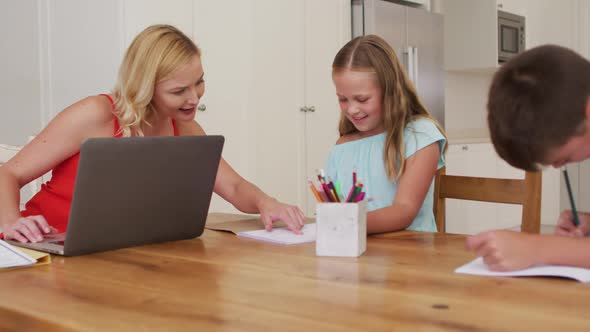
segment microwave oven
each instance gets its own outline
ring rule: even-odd
[[[525,47],[525,17],[502,11],[498,11],[498,62],[501,63],[507,61],[512,56],[524,51]]]

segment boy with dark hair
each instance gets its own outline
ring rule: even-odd
[[[488,123],[492,142],[498,154],[512,166],[526,170],[539,170],[541,165],[563,166],[568,163],[581,161],[590,158],[590,62],[573,51],[566,48],[552,45],[544,45],[526,51],[504,64],[494,76],[488,95]],[[579,213],[579,226],[574,225],[572,211],[564,211],[559,218],[555,235],[541,235],[504,231],[486,232],[470,237],[467,242],[467,247],[482,257],[491,270],[504,271],[524,268],[538,264],[551,264],[590,267],[590,238],[585,238],[590,232],[590,213]]]

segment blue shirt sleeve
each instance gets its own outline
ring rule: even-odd
[[[445,161],[443,152],[447,143],[445,138],[431,119],[422,118],[409,123],[404,130],[405,158],[408,158],[421,149],[432,144],[433,143],[438,142],[440,150],[440,154],[437,169],[444,167]]]

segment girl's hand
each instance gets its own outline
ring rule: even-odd
[[[555,230],[556,235],[572,237],[582,237],[590,235],[590,214],[586,213],[578,213],[578,217],[580,222],[579,226],[575,226],[574,221],[573,214],[571,210],[566,210],[561,213],[557,222],[557,226]]]
[[[301,229],[304,224],[305,217],[302,211],[298,207],[282,203],[273,198],[271,198],[262,203],[259,209],[262,221],[267,231],[272,231],[273,223],[277,221],[283,221],[289,230],[296,234],[302,234]]]
[[[37,216],[20,217],[17,221],[10,225],[3,227],[2,231],[5,239],[13,239],[22,243],[30,242],[35,243],[43,240],[45,234],[57,233],[56,229],[50,226],[42,215],[35,215]]]
[[[501,231],[491,231],[482,233],[469,237],[466,244],[468,249],[475,252],[478,256],[482,257],[489,269],[493,271],[509,271],[527,268],[537,263],[535,255],[535,248],[533,242],[535,237],[531,234],[499,230]]]

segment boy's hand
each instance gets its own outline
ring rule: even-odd
[[[573,214],[571,210],[565,210],[560,214],[555,231],[556,235],[572,237],[582,237],[590,235],[590,213],[578,213],[578,217],[580,222],[579,226],[575,226],[574,221]]]
[[[535,259],[534,236],[530,234],[511,231],[502,231],[490,231],[471,236],[467,240],[466,245],[469,250],[473,251],[484,260],[490,270],[495,271],[508,271],[522,269],[529,267],[537,263]]]

